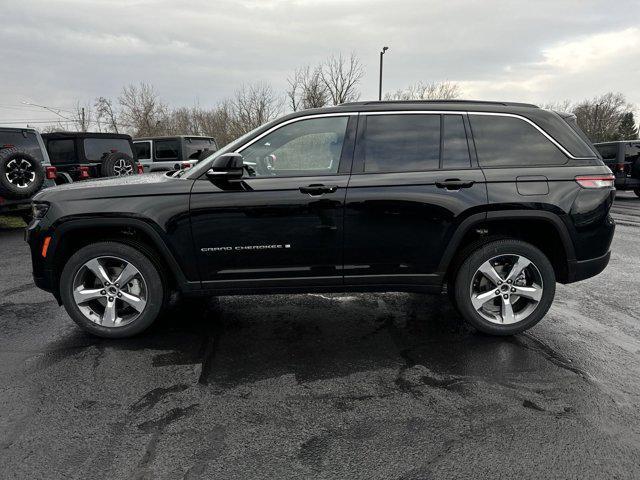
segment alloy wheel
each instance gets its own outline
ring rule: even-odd
[[[124,159],[119,159],[114,165],[114,171],[116,176],[133,175],[133,166]]]
[[[472,279],[470,290],[471,302],[477,313],[490,322],[503,325],[517,323],[526,319],[536,308],[543,296],[543,281],[539,270],[533,262],[524,256],[513,254],[507,254],[494,257],[484,262],[476,271]]]
[[[76,272],[73,283],[73,298],[78,308],[87,319],[99,325],[110,328],[124,326],[136,320],[144,310],[147,302],[148,289],[144,278],[139,270],[131,263],[121,258],[109,256],[100,256],[88,261]]]
[[[34,165],[29,161],[27,159],[18,157],[19,158],[14,158],[7,163],[5,175],[9,182],[19,188],[26,188],[35,180],[36,176]]]

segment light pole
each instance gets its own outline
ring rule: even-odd
[[[380,53],[380,60],[379,81],[379,100],[382,100],[382,85],[383,65],[383,56],[385,52],[390,48],[386,46],[385,45]]]

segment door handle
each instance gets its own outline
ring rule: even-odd
[[[299,189],[301,193],[305,193],[311,196],[318,196],[327,193],[332,193],[336,191],[338,187],[336,186],[329,186],[321,184],[311,184],[311,185],[300,187]]]
[[[454,191],[455,190],[459,190],[463,188],[469,188],[474,185],[475,181],[466,181],[455,178],[453,179],[448,179],[441,181],[436,181],[435,183],[436,187],[441,188],[448,190]]]

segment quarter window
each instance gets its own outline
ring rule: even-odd
[[[494,115],[469,115],[470,119],[479,162],[482,167],[526,166],[533,165],[560,165],[566,163],[567,157],[544,135],[532,125],[519,118]]]
[[[180,146],[178,140],[157,140],[154,142],[155,156],[155,160],[157,161],[178,160]]]
[[[440,115],[414,114],[366,115],[366,127],[362,140],[364,144],[364,172],[399,172],[433,170],[439,168],[440,150]]]
[[[303,120],[288,124],[263,137],[248,147],[240,151],[243,156],[245,166],[251,176],[308,176],[337,174],[348,121],[347,115],[342,117],[327,117]]]

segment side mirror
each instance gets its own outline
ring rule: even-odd
[[[206,172],[206,176],[211,180],[221,180],[240,179],[243,175],[243,156],[237,153],[226,153],[214,159],[209,170]]]

